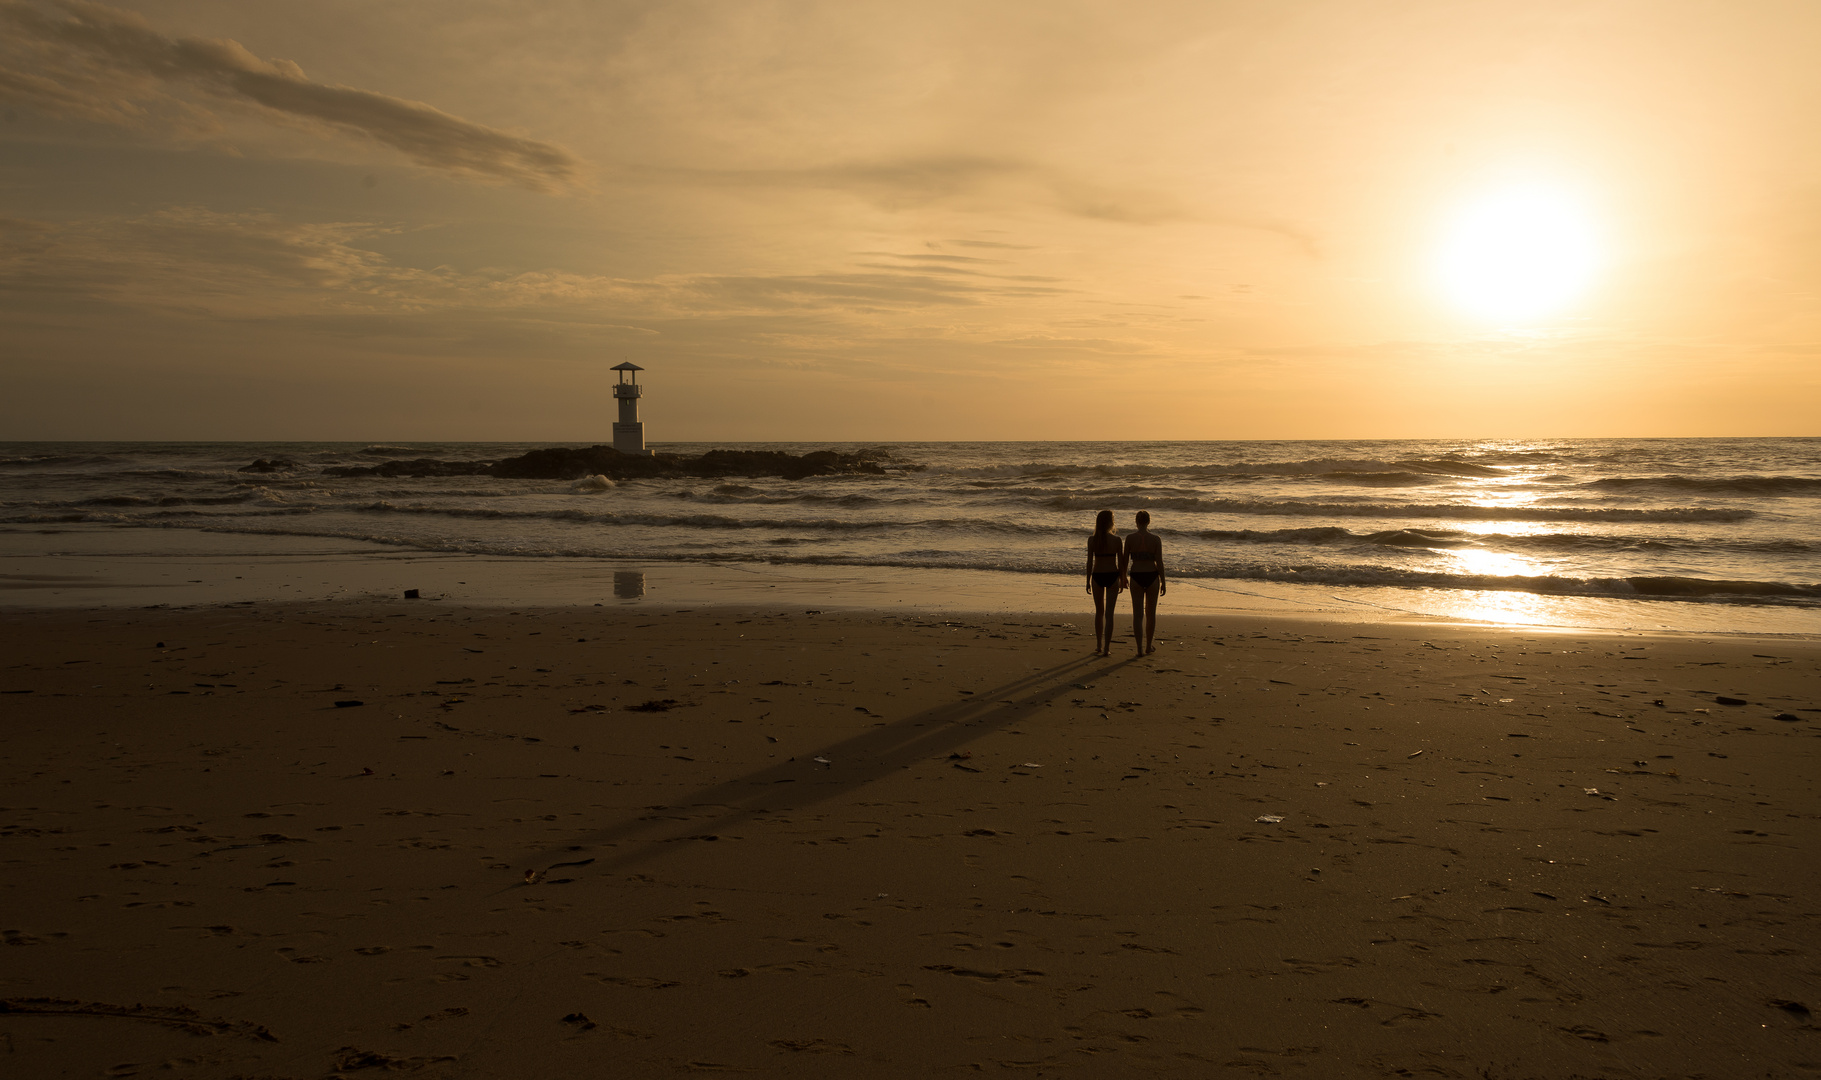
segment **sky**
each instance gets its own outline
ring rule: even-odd
[[[0,439],[610,440],[612,365],[639,363],[649,441],[1821,436],[1821,7],[1810,0],[1121,0],[572,0],[305,0],[0,1]]]

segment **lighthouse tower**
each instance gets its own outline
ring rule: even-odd
[[[636,372],[645,369],[626,361],[610,369],[618,373],[618,381],[613,388],[613,395],[618,404],[618,419],[613,425],[613,448],[621,453],[644,456],[651,454],[645,447],[643,425],[639,418],[639,401],[643,390],[636,382]]]

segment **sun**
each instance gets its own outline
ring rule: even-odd
[[[1448,223],[1435,265],[1439,287],[1449,300],[1469,315],[1508,322],[1532,321],[1560,314],[1588,292],[1601,270],[1602,257],[1597,232],[1583,202],[1566,190],[1541,184],[1523,184],[1488,191],[1460,206]]]

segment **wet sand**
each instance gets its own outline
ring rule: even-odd
[[[1084,617],[806,613],[802,610],[494,609],[348,601],[185,610],[8,612],[0,731],[0,930],[0,1055],[8,1075],[222,1077],[684,1075],[894,1076],[1785,1077],[1821,1070],[1816,768],[1821,696],[1816,642],[1330,623],[1229,615],[1167,618],[1155,657],[1093,659]]]

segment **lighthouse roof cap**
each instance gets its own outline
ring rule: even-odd
[[[616,371],[639,371],[645,369],[629,362],[624,362],[609,369]]]

